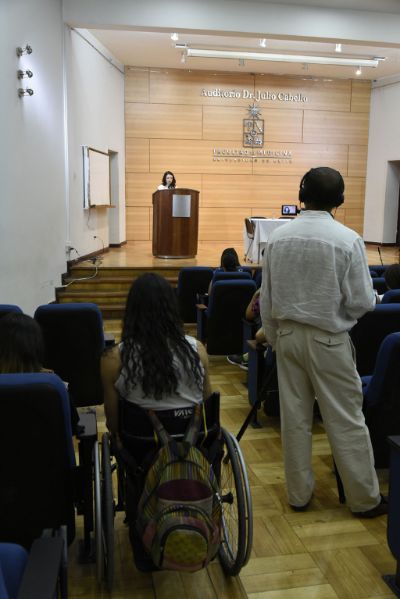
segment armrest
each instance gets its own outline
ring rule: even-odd
[[[78,411],[80,419],[78,424],[83,427],[83,431],[76,435],[79,440],[93,439],[97,439],[97,422],[96,413],[94,409],[89,409],[85,411]]]
[[[53,599],[56,595],[57,583],[62,562],[63,546],[64,542],[61,537],[53,537],[36,539],[32,545],[17,597],[17,599]]]
[[[105,347],[108,348],[112,347],[116,345],[115,336],[111,333],[104,332],[104,337]]]
[[[200,310],[206,310],[207,308],[208,307],[204,304],[196,304],[196,308]]]

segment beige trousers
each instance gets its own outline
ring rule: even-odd
[[[351,340],[346,332],[332,334],[310,326],[291,321],[279,321],[276,349],[281,413],[281,427],[285,472],[289,503],[295,506],[302,506],[310,500],[314,487],[314,477],[312,469],[312,429],[314,400],[317,399],[334,458],[344,486],[347,503],[352,511],[367,511],[380,503],[379,485],[374,466],[373,453],[369,434],[362,411],[362,387],[355,365]]]

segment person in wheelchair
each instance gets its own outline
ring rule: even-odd
[[[114,437],[119,451],[123,451],[123,444],[120,437],[120,416],[121,404],[129,403],[145,410],[163,411],[190,408],[203,402],[210,394],[210,386],[208,374],[208,358],[204,346],[194,338],[185,334],[179,315],[177,299],[170,284],[159,275],[148,273],[134,281],[128,295],[124,320],[121,343],[106,353],[102,360],[102,378],[104,390],[104,403],[107,426]],[[136,517],[136,509],[140,491],[133,488],[126,501],[128,522],[130,526],[130,535],[138,567],[145,569],[150,566],[146,563],[132,525]],[[145,456],[136,454],[132,456],[140,465]]]

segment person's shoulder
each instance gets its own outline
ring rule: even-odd
[[[163,184],[159,184],[161,185],[158,185],[157,190],[165,190],[166,188]]]

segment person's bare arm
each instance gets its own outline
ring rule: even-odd
[[[197,347],[201,363],[202,363],[204,370],[203,394],[203,399],[206,400],[211,394],[211,387],[209,377],[209,366],[208,355],[205,348],[201,342],[197,340]]]
[[[260,289],[258,289],[254,294],[251,300],[246,309],[245,316],[246,320],[250,321],[254,320],[255,316],[253,309],[253,307],[255,300],[259,297],[260,293]]]
[[[114,386],[114,385],[120,374],[121,364],[119,348],[118,346],[114,346],[113,348],[105,352],[101,359],[101,375],[104,393],[104,406],[107,428],[114,434],[118,434],[118,394]]]

